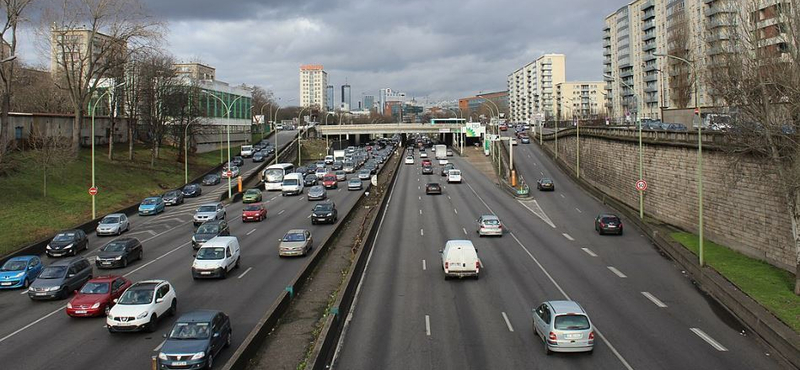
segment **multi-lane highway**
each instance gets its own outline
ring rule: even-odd
[[[259,223],[241,223],[242,203],[227,204],[227,215],[232,234],[239,238],[242,249],[241,267],[224,280],[193,280],[191,273],[192,256],[191,237],[193,229],[191,218],[198,204],[216,201],[227,184],[223,182],[219,187],[204,187],[203,197],[187,200],[184,205],[168,207],[164,214],[150,217],[131,216],[132,228],[122,237],[136,237],[144,242],[144,259],[123,269],[107,270],[94,269],[94,275],[117,274],[126,276],[133,281],[152,279],[167,279],[176,290],[178,301],[178,314],[200,308],[219,309],[230,315],[233,326],[233,348],[222,352],[216,363],[224,363],[305,263],[305,258],[280,259],[277,252],[278,241],[289,228],[308,228],[316,241],[315,246],[335,228],[331,225],[311,225],[309,218],[314,202],[309,202],[304,196],[282,197],[279,192],[264,192],[264,201],[268,210],[268,219]],[[167,332],[175,318],[162,319],[155,333],[129,333],[109,334],[105,327],[105,318],[76,319],[68,317],[64,311],[67,300],[43,302],[30,300],[22,291],[0,291],[0,351],[1,367],[11,369],[149,369],[151,356],[156,356],[162,342],[162,334]],[[347,191],[345,183],[340,183],[339,190],[328,190],[329,198],[335,202],[341,215],[346,214],[360,196],[361,191]],[[91,259],[101,247],[114,238],[94,236],[90,235],[90,250],[81,254]],[[297,132],[280,132],[278,138],[280,146],[289,141]],[[254,170],[255,165],[247,158],[242,173]],[[54,260],[45,257],[48,264]]]
[[[401,167],[390,202],[367,267],[353,311],[334,364],[337,369],[772,369],[779,367],[760,344],[715,304],[701,294],[673,263],[661,256],[629,222],[624,236],[598,236],[593,229],[593,219],[599,212],[610,210],[572,183],[532,144],[515,147],[516,166],[533,185],[533,200],[515,201],[462,158],[450,158],[463,173],[463,184],[445,184],[442,196],[425,196],[424,185],[430,181],[445,182],[436,170],[434,175],[422,175],[419,162]],[[532,331],[532,310],[545,300],[575,299],[586,309],[596,327],[597,337],[594,354],[555,354],[547,357],[541,340]],[[480,280],[444,280],[439,251],[449,239],[472,239],[484,266]],[[501,238],[478,238],[475,221],[481,214],[497,214],[508,229]],[[535,192],[535,179],[550,176],[556,183],[555,192]]]

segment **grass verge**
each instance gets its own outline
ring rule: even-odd
[[[0,177],[0,191],[3,195],[3,206],[0,214],[0,255],[4,255],[32,242],[50,236],[56,232],[90,220],[92,204],[88,189],[91,185],[91,150],[84,147],[76,160],[67,162],[48,175],[47,197],[44,196],[43,173],[34,163],[29,152],[14,153],[10,158],[15,170],[5,177]],[[107,148],[97,148],[95,159],[96,185],[99,191],[96,197],[97,217],[137,203],[146,196],[163,193],[167,189],[179,187],[184,183],[184,162],[176,162],[177,152],[174,148],[162,148],[154,167],[150,167],[150,148],[135,147],[133,161],[128,160],[127,145],[119,145],[114,154],[115,161],[110,161],[107,156]],[[219,158],[217,151],[199,154],[189,154],[189,179],[196,177],[218,164]]]
[[[781,320],[796,331],[800,333],[800,297],[794,294],[795,277],[789,272],[771,265],[765,262],[753,259],[728,248],[706,240],[704,244],[704,257],[706,262],[740,289],[769,310]],[[675,232],[670,234],[672,238],[679,242],[694,253],[698,255],[698,235],[682,232]]]

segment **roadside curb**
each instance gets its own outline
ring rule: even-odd
[[[571,170],[560,161],[555,160],[551,149],[545,146],[540,146],[545,154],[573,181],[590,194],[623,214],[628,220],[636,225],[652,242],[656,246],[678,264],[698,286],[734,316],[752,332],[757,334],[781,359],[795,367],[800,368],[800,335],[780,320],[764,307],[741,290],[710,266],[700,267],[696,255],[678,243],[670,239],[656,228],[639,219],[638,211],[632,209],[617,199],[606,194],[583,179],[576,178]]]

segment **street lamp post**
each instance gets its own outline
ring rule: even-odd
[[[274,135],[275,139],[275,149],[274,160],[274,164],[277,164],[279,151],[278,153],[278,134],[276,130]],[[275,115],[273,121],[273,131],[277,122],[278,114],[281,108],[282,107],[278,106],[275,111]],[[294,98],[293,98],[286,101],[288,103],[296,99]]]
[[[188,123],[185,128],[184,141],[184,159],[185,179],[184,183],[187,184],[188,182],[188,129],[191,124],[197,122],[194,120]]]
[[[125,81],[108,89],[95,100],[95,104],[92,105],[90,99],[91,117],[91,175],[92,189],[96,188],[95,175],[95,113],[97,104],[105,95],[113,92],[117,88],[125,85]],[[96,195],[92,195],[92,219],[96,219]],[[0,61],[0,63],[15,59],[16,55]],[[113,140],[113,133],[110,133],[111,137],[108,139]]]
[[[634,89],[629,85],[620,79],[619,81],[626,87],[633,92],[635,111],[636,109],[636,117],[635,121],[638,127],[639,147],[639,181],[643,180],[643,155],[642,132],[642,127],[641,122],[639,118],[639,106],[638,108],[639,100]],[[643,219],[643,190],[639,190],[639,211],[640,219]],[[603,75],[608,79],[613,80],[614,78],[610,75]]]
[[[220,101],[223,105],[226,110],[226,117],[227,125],[226,123],[227,133],[227,162],[230,170],[231,151],[230,142],[230,112],[234,104],[242,97],[241,95],[234,99],[230,104],[226,104],[224,100],[213,94],[205,90],[200,90],[205,94],[214,98]],[[232,182],[231,176],[226,176],[228,179],[228,197],[231,198],[232,194],[231,186]]]
[[[326,133],[325,137],[326,141],[326,156],[330,151],[328,140],[328,136]],[[326,127],[328,125],[327,120],[329,115],[334,115],[335,117],[335,113],[333,112],[327,112],[325,116],[325,123]]]
[[[692,70],[694,89],[694,96],[695,112],[698,118],[697,128],[698,138],[698,144],[697,159],[698,163],[697,170],[698,196],[698,235],[699,239],[698,243],[699,265],[704,267],[704,248],[703,225],[703,178],[702,143],[702,117],[698,99],[698,76],[695,63],[687,59],[669,54],[653,53],[654,56],[671,58],[687,64]]]
[[[296,165],[300,166],[301,164],[301,137],[302,131],[300,128],[300,126],[302,114],[306,109],[306,107],[303,107],[298,114],[298,121],[297,119],[298,124],[297,131],[298,129],[297,138],[297,142],[298,160],[298,164]]]

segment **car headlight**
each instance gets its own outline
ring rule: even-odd
[[[24,276],[25,272],[21,272],[13,276],[15,278],[19,278],[23,276]]]
[[[72,309],[73,307],[69,301],[67,304],[67,307],[68,309]]]
[[[46,249],[48,249],[49,250],[53,248],[48,244],[46,247]]]
[[[196,242],[196,240],[195,236],[192,236],[192,241],[195,242]]]
[[[114,260],[121,260],[123,256],[118,256],[114,258],[116,259]]]
[[[47,287],[43,290],[48,291],[56,291],[60,289],[60,286],[54,286],[52,287]]]
[[[331,217],[329,216],[333,216],[333,215],[332,211],[331,213],[329,213],[325,216]]]
[[[65,245],[64,249],[69,249],[74,246],[72,245],[74,244],[70,244],[66,246]]]
[[[195,353],[191,358],[191,360],[197,360],[201,359],[205,357],[205,352],[197,352],[199,353]]]
[[[100,307],[100,302],[97,302],[91,306],[92,309],[96,309]]]
[[[161,351],[158,355],[158,358],[162,360],[168,360],[167,355],[162,352]]]
[[[142,319],[146,317],[147,317],[148,313],[149,312],[145,311],[140,314],[136,316],[136,319]]]

